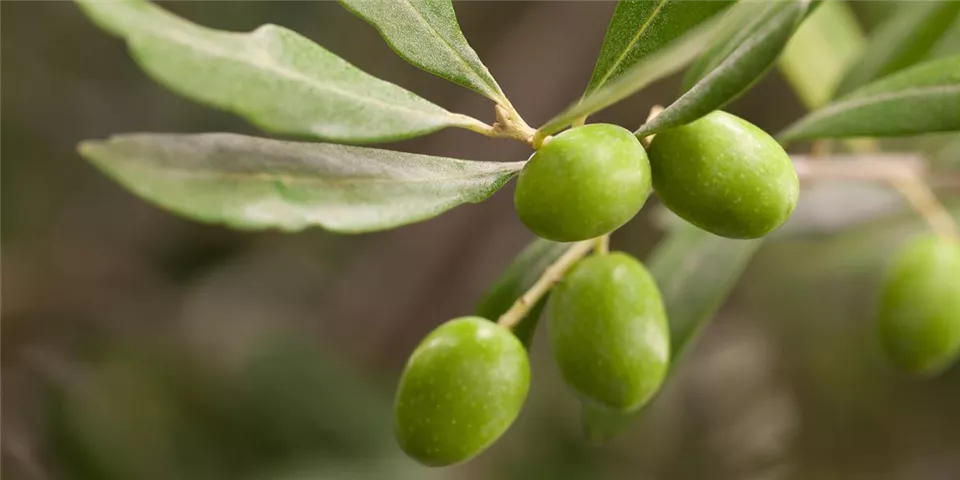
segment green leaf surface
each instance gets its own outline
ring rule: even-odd
[[[635,134],[641,137],[694,121],[734,100],[760,79],[774,64],[777,58],[806,15],[811,11],[812,0],[792,0],[777,2],[745,2],[734,15],[743,15],[748,22],[740,28],[734,30],[705,54],[709,58],[698,66],[705,73],[694,85],[656,117],[642,126]],[[750,15],[744,15],[744,11],[750,11]]]
[[[680,37],[684,33],[709,19],[733,3],[732,1],[648,0],[621,0],[618,4],[609,25],[600,54],[586,92],[587,95],[612,80],[654,52]]]
[[[543,239],[537,239],[528,245],[513,261],[490,288],[477,306],[476,315],[495,321],[509,309],[517,299],[527,291],[540,277],[546,269],[570,248],[570,244],[554,242]],[[538,322],[547,299],[549,295],[545,295],[513,329],[514,334],[529,348]]]
[[[554,117],[538,129],[537,134],[542,137],[552,134],[570,125],[574,120],[597,112],[626,98],[654,82],[679,71],[699,54],[709,44],[716,26],[715,22],[705,22],[687,32],[675,41],[646,57],[643,61],[636,64],[613,80],[598,88]]]
[[[413,137],[453,126],[477,130],[485,126],[478,120],[450,112],[402,88],[369,75],[299,34],[276,25],[265,25],[249,33],[228,32],[205,28],[180,18],[149,2],[130,0],[126,1],[77,1],[81,8],[101,28],[126,40],[131,54],[145,71],[168,88],[190,99],[243,116],[261,128],[272,132],[356,143],[394,140]]]
[[[281,141],[232,134],[212,133],[195,135],[159,134],[132,134],[116,136],[104,141],[85,141],[78,147],[81,154],[134,193],[163,207],[193,219],[247,229],[275,228],[290,232],[317,225],[336,232],[355,233],[387,229],[433,217],[463,203],[476,203],[488,198],[522,168],[523,162],[505,163],[477,162],[352,146]]]
[[[748,240],[736,240],[719,237],[684,223],[671,230],[651,254],[646,262],[660,289],[665,305],[670,327],[672,363],[675,363],[700,330],[711,320],[724,301],[752,257],[762,243],[762,239]]]
[[[895,12],[882,23],[870,37],[868,47],[843,78],[836,90],[836,96],[842,96],[871,81],[910,66],[922,60],[932,49],[953,24],[960,12],[960,1],[921,1],[919,2],[905,2],[899,5]]]
[[[759,8],[748,1],[739,1],[731,8],[726,11],[720,19],[714,35],[710,42],[709,47],[702,52],[687,68],[681,82],[681,93],[687,91],[711,69],[716,67],[717,62],[722,59],[721,54],[725,51],[730,49],[732,37],[741,33],[746,25],[752,22]]]
[[[960,55],[929,61],[901,71],[867,85],[809,114],[786,129],[777,137],[784,142],[803,139],[820,138],[901,136],[922,133],[955,131],[960,130]]]
[[[466,40],[459,27],[451,0],[339,0],[342,5],[374,27],[395,52],[410,63],[428,72],[473,90],[499,103],[506,102],[505,96],[493,77]]]
[[[824,105],[830,101],[838,84],[849,67],[860,55],[866,44],[858,19],[847,2],[832,0],[823,2],[802,24],[789,41],[778,61],[778,67],[783,75],[793,86],[796,93],[803,104],[813,109]],[[825,50],[831,53],[824,56]]]

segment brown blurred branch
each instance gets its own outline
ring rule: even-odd
[[[808,182],[824,180],[888,181],[893,179],[914,178],[924,178],[927,170],[926,163],[921,156],[908,154],[878,154],[863,155],[793,156],[794,166],[801,181]]]

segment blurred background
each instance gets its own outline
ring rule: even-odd
[[[8,479],[444,479],[449,478],[654,479],[960,479],[960,367],[928,381],[904,376],[885,363],[873,334],[872,307],[885,262],[904,238],[924,228],[894,195],[875,185],[825,184],[804,191],[800,208],[788,228],[765,243],[725,305],[654,401],[624,435],[604,447],[589,447],[580,436],[577,402],[561,383],[546,342],[537,339],[532,352],[534,377],[529,401],[515,426],[488,453],[459,467],[429,471],[402,456],[391,433],[391,398],[405,359],[425,333],[449,318],[470,313],[488,286],[532,238],[513,213],[511,185],[485,203],[460,207],[433,220],[382,233],[348,237],[312,230],[297,234],[243,233],[180,219],[133,196],[83,161],[73,150],[78,141],[126,131],[260,133],[236,117],[187,102],[162,88],[140,72],[119,41],[99,31],[69,2],[2,2],[2,354],[2,475]],[[457,2],[455,4],[464,34],[531,125],[537,125],[578,97],[587,83],[615,2]],[[480,96],[415,69],[393,54],[373,29],[332,2],[167,2],[168,9],[204,25],[246,31],[264,23],[278,23],[306,35],[369,73],[383,77],[450,109],[492,122],[493,108]],[[530,155],[525,145],[450,130],[386,148],[490,161],[517,161]],[[728,109],[772,132],[802,115],[804,109],[776,70]],[[595,116],[594,120],[638,127],[653,104],[675,99],[679,78],[670,78]],[[663,234],[653,200],[637,219],[614,235],[613,246],[644,258]],[[945,175],[960,168],[960,141],[941,135],[886,143],[891,150],[922,152]],[[896,10],[897,2],[850,2],[867,32]],[[960,51],[960,24],[932,54]],[[956,186],[938,191],[956,215],[960,211]]]

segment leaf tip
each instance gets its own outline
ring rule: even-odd
[[[100,140],[91,140],[89,139],[80,141],[76,146],[76,152],[82,157],[90,161],[94,161],[98,147],[101,142]]]

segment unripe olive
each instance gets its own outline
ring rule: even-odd
[[[715,111],[692,123],[656,134],[649,147],[654,190],[666,206],[679,216],[700,228],[721,236],[732,238],[757,238],[769,233],[784,223],[795,209],[799,194],[799,180],[789,157],[780,145],[764,131],[744,120],[725,112]]]
[[[911,372],[922,374],[932,374],[946,368],[960,353],[960,240],[934,235],[923,235],[909,242],[897,256],[883,287],[879,312],[879,334],[884,349],[894,363]]]
[[[631,132],[619,126],[607,124],[590,124],[566,131],[551,139],[532,156],[519,175],[515,195],[515,208],[523,223],[538,236],[551,240],[564,242],[585,240],[606,234],[620,227],[636,215],[649,195],[651,186],[649,161],[641,144]]]
[[[576,265],[555,287],[548,301],[548,316],[549,334],[558,366],[565,380],[586,403],[620,412],[634,411],[644,404],[658,389],[668,368],[670,344],[668,327],[660,293],[652,277],[640,262],[623,252],[589,257]]]
[[[518,415],[528,392],[530,374],[527,353],[520,341],[506,328],[481,317],[461,317],[447,322],[437,328],[422,341],[410,358],[403,373],[395,400],[395,433],[402,449],[414,459],[428,466],[443,466],[465,461],[479,454],[504,433]]]

